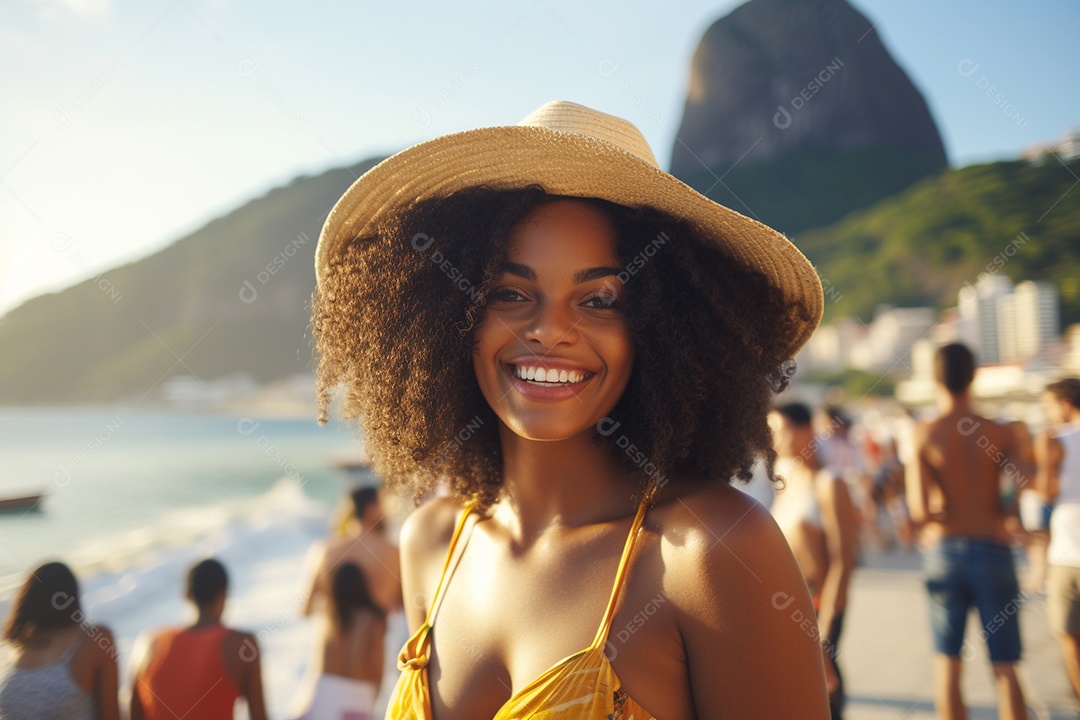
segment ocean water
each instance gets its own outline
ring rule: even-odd
[[[230,593],[224,622],[257,633],[263,650],[263,679],[272,718],[283,718],[310,654],[310,626],[299,617],[301,564],[311,543],[327,534],[331,509],[356,481],[334,466],[335,461],[354,455],[360,445],[350,429],[332,424],[321,428],[312,420],[231,417],[107,409],[0,409],[0,498],[42,492],[46,495],[40,511],[0,514],[0,617],[6,616],[12,596],[31,569],[53,558],[69,563],[80,579],[84,610],[90,621],[111,626],[119,641],[122,686],[130,686],[128,662],[138,634],[167,625],[185,623],[193,617],[182,596],[185,570],[193,561],[213,555],[230,570]]]

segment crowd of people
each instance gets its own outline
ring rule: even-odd
[[[230,586],[228,572],[219,560],[209,557],[194,564],[186,575],[185,595],[195,617],[192,624],[161,629],[138,637],[131,655],[131,694],[119,697],[119,650],[109,628],[88,622],[74,573],[62,562],[50,562],[32,570],[14,600],[3,636],[11,656],[9,669],[0,676],[0,717],[4,720],[35,720],[40,719],[97,720],[173,720],[186,717],[208,720],[232,720],[238,699],[244,699],[251,720],[268,718],[263,688],[261,650],[257,636],[222,624]],[[378,692],[383,677],[387,615],[402,608],[396,548],[384,537],[377,489],[366,487],[351,492],[347,516],[336,536],[311,548],[304,572],[304,615],[313,617],[312,657],[287,717],[297,720],[373,720]]]
[[[1024,597],[1013,560],[1013,546],[1029,546],[1028,589],[1047,592],[1051,628],[1061,643],[1064,668],[1080,699],[1080,379],[1068,378],[1049,385],[1042,400],[1047,426],[1032,438],[1022,424],[999,423],[975,413],[970,394],[976,359],[962,344],[940,348],[936,361],[940,399],[937,418],[913,426],[907,462],[900,462],[897,437],[873,437],[836,407],[824,407],[816,416],[808,405],[796,402],[776,405],[769,416],[781,489],[757,496],[767,505],[789,545],[812,598],[823,655],[832,718],[843,716],[844,684],[837,657],[850,583],[860,549],[869,544],[911,550],[916,539],[922,549],[937,674],[935,702],[942,719],[966,718],[959,682],[964,658],[973,641],[964,637],[968,611],[979,611],[991,661],[1003,718],[1026,718],[1023,693],[1015,673],[1022,651],[1017,606]],[[110,629],[87,622],[74,573],[60,561],[34,569],[13,603],[3,637],[15,656],[10,671],[0,681],[0,718],[119,718],[125,705],[132,720],[183,717],[232,718],[236,699],[245,699],[252,720],[266,719],[258,638],[222,624],[230,580],[221,562],[208,557],[188,571],[185,593],[195,615],[194,623],[141,636],[133,651],[131,693],[124,704],[118,697],[118,652]],[[384,676],[388,613],[402,609],[399,549],[385,534],[385,514],[375,487],[354,489],[335,536],[312,547],[305,562],[303,615],[315,617],[312,658],[288,716],[297,719],[369,720]],[[1038,497],[1040,511],[1024,519],[1019,500],[1026,492]]]
[[[1034,437],[1022,421],[1000,422],[976,413],[970,394],[977,360],[962,343],[940,347],[935,360],[939,399],[934,419],[895,423],[890,432],[855,426],[839,407],[825,407],[815,417],[808,405],[793,403],[777,406],[770,415],[782,489],[750,485],[746,490],[767,505],[788,540],[814,601],[825,659],[832,717],[842,717],[843,683],[836,657],[850,580],[859,555],[871,547],[921,551],[935,656],[935,706],[940,717],[950,720],[968,717],[961,693],[961,670],[976,644],[985,641],[991,662],[1001,718],[1026,718],[1025,699],[1015,670],[1022,654],[1018,607],[1032,593],[1045,593],[1051,630],[1061,643],[1064,668],[1080,700],[1080,379],[1067,378],[1048,385],[1041,400],[1046,424]],[[984,630],[977,639],[965,638],[967,615],[976,608]],[[1027,550],[1027,573],[1021,584],[1013,555],[1020,548]]]

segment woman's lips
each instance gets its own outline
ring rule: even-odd
[[[514,373],[514,367],[509,365],[503,365],[503,370],[508,377],[513,388],[522,395],[529,399],[539,401],[555,401],[567,399],[577,396],[595,377],[597,373],[586,373],[585,378],[576,383],[544,384],[518,378]]]

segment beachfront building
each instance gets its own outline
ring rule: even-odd
[[[796,357],[799,367],[829,373],[839,372],[853,366],[852,350],[860,345],[867,333],[867,325],[856,318],[845,317],[819,326],[810,339]]]
[[[937,347],[952,342],[963,342],[973,349],[981,366],[972,389],[980,397],[1024,401],[1038,395],[1044,385],[1067,373],[1080,375],[1080,325],[1072,326],[1063,342],[1059,334],[1060,300],[1057,289],[1049,282],[1025,281],[1016,285],[1005,275],[985,274],[974,284],[966,283],[958,293],[958,305],[937,315],[932,308],[897,308],[880,305],[869,325],[856,318],[842,318],[819,327],[797,358],[802,370],[830,373],[853,369],[905,378],[897,384],[897,398],[910,405],[928,404],[934,401],[933,358]]]
[[[252,375],[245,373],[236,373],[232,375],[207,381],[193,375],[174,375],[162,382],[160,396],[168,404],[175,407],[209,406],[253,394],[259,387]]]
[[[869,362],[862,369],[880,371],[906,375],[911,374],[911,354],[914,343],[928,335],[935,323],[936,315],[934,309],[929,307],[899,308],[888,306],[880,306],[870,329],[866,342]]]
[[[1052,156],[1056,156],[1061,162],[1067,162],[1080,156],[1080,128],[1073,128],[1066,132],[1063,137],[1053,141],[1037,143],[1027,146],[1021,156],[1030,163],[1053,162]]]
[[[1016,339],[1015,356],[1002,359],[1026,359],[1038,355],[1059,338],[1059,296],[1055,287],[1050,283],[1027,281],[1017,285],[1012,295],[1013,319],[1015,326],[1012,332]]]
[[[856,318],[841,318],[831,323],[820,326],[797,358],[800,366],[824,372],[836,372],[851,368],[871,372],[879,372],[906,376],[911,373],[911,348],[916,341],[926,336],[935,323],[935,311],[930,307],[900,308],[884,305],[877,308],[874,319],[868,324]]]
[[[959,330],[959,341],[968,345],[983,363],[997,363],[1000,359],[999,346],[998,299],[1012,294],[1013,282],[1006,276],[994,274],[981,276],[975,284],[965,283],[958,293]]]
[[[912,376],[897,385],[897,398],[908,405],[929,404],[934,400],[933,359],[936,348],[949,342],[964,342],[975,351],[980,364],[972,389],[976,396],[987,399],[1036,398],[1046,384],[1067,373],[1080,374],[1080,326],[1073,326],[1062,343],[1059,333],[1059,296],[1056,288],[1050,283],[1026,281],[1012,287],[1012,282],[1004,276],[985,276],[975,285],[966,284],[959,292],[957,309],[945,311],[926,337],[911,348]]]
[[[1051,283],[1030,281],[1020,282],[1014,289],[1011,279],[1001,275],[988,275],[982,277],[975,285],[965,284],[958,293],[958,310],[960,318],[958,338],[970,346],[983,364],[1017,361],[1035,357],[1046,350],[1059,336],[1059,294]]]
[[[1065,351],[1064,368],[1067,373],[1076,376],[1080,376],[1080,324],[1072,324],[1066,330],[1063,336]]]
[[[1008,362],[1017,360],[1020,356],[1017,328],[1017,306],[1015,294],[1008,294],[998,298],[996,306],[997,326],[998,357],[1003,361]]]

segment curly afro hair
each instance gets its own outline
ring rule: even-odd
[[[443,198],[422,200],[382,223],[371,236],[353,238],[329,261],[313,299],[313,332],[317,357],[317,390],[320,422],[327,422],[334,389],[343,386],[342,415],[360,421],[374,469],[391,486],[421,495],[444,481],[456,497],[489,505],[499,497],[502,468],[497,418],[482,396],[472,365],[475,329],[483,322],[485,294],[505,261],[510,230],[538,205],[561,199],[534,185],[513,191],[474,186]],[[677,476],[709,481],[749,480],[754,461],[764,456],[772,480],[775,456],[766,419],[773,393],[782,390],[794,369],[782,342],[805,317],[757,272],[739,266],[684,222],[650,208],[628,208],[597,199],[572,198],[602,209],[615,223],[619,261],[625,266],[623,307],[634,342],[635,361],[626,391],[593,439],[607,444],[648,489]]]

